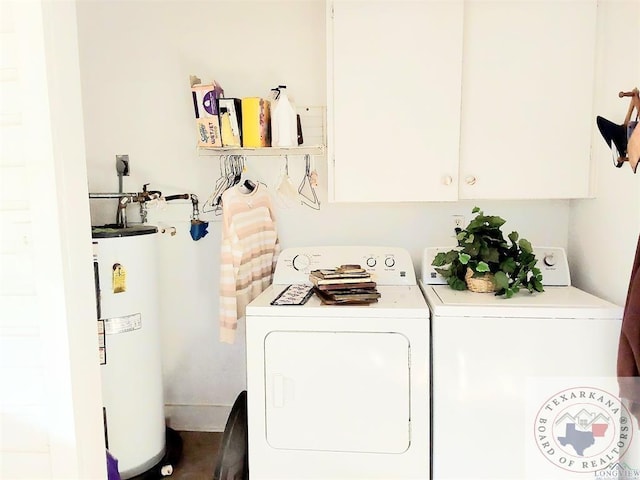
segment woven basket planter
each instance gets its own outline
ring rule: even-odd
[[[469,268],[466,270],[465,279],[468,289],[473,292],[480,293],[487,293],[496,291],[496,285],[494,275],[491,273],[486,273],[481,276],[474,277],[474,272]]]

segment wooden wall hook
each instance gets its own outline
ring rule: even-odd
[[[638,88],[635,88],[628,92],[620,91],[618,95],[619,98],[630,97],[630,103],[623,125],[626,129],[633,115],[634,109],[636,112],[636,118],[640,117],[640,92]],[[637,137],[640,133],[640,129],[634,140],[630,142],[629,148],[631,148],[632,152],[627,151],[627,154],[623,156],[619,156],[615,162],[615,166],[619,168],[626,162],[628,162],[633,172],[636,173],[639,161],[639,157],[637,153]]]
[[[624,92],[622,91],[618,93],[619,98],[630,97],[630,102],[626,117],[625,116],[624,126],[628,125],[628,124],[631,119],[634,108],[636,111],[636,115],[640,115],[640,92],[638,88],[634,88],[631,92]]]

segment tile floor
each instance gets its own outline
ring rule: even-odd
[[[182,440],[182,455],[179,463],[175,465],[171,476],[163,477],[154,469],[139,475],[131,478],[130,480],[213,480],[216,465],[218,449],[223,436],[223,432],[212,432],[180,431],[177,432]]]
[[[222,432],[204,432],[182,431],[179,433],[183,442],[183,451],[182,458],[179,464],[175,466],[173,474],[167,478],[171,480],[212,480],[215,466],[217,452],[222,436]]]

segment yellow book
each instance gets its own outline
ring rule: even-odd
[[[271,146],[270,129],[270,102],[264,98],[256,97],[246,97],[241,99],[242,121],[242,139],[243,147],[267,147]]]
[[[218,101],[218,109],[220,116],[220,121],[222,144],[225,147],[241,147],[241,103],[239,99],[233,98],[220,98]]]

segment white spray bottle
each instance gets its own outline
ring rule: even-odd
[[[271,125],[272,147],[284,147],[297,146],[297,124],[296,111],[293,103],[288,97],[285,85],[279,85],[277,89],[274,89],[274,100],[271,105]]]

